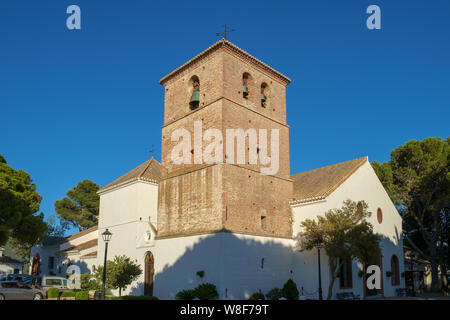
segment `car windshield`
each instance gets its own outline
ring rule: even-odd
[[[62,283],[60,279],[46,279],[45,284],[45,285],[50,286],[57,285],[61,285],[61,283]]]

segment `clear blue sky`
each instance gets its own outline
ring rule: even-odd
[[[33,1],[1,0],[0,8],[0,152],[14,168],[24,169],[30,174],[43,198],[41,209],[47,216],[54,214],[54,201],[65,196],[65,192],[81,180],[90,179],[102,186],[147,160],[153,144],[156,158],[160,159],[161,128],[163,117],[163,88],[159,83],[159,79],[218,40],[215,34],[225,22],[237,31],[230,35],[229,40],[292,79],[287,91],[288,122],[290,126],[291,172],[295,173],[367,155],[370,160],[387,161],[392,149],[412,139],[450,135],[450,4],[449,0],[343,1],[329,0],[263,1],[259,0],[195,1],[117,1],[51,0]],[[82,13],[82,31],[69,31],[66,27],[66,7],[72,4],[80,5]],[[382,29],[371,31],[366,28],[366,8],[373,3],[381,7]]]

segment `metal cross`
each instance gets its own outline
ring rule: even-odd
[[[223,35],[223,37],[226,41],[228,33],[235,31],[236,31],[235,29],[231,29],[227,28],[227,25],[223,25],[224,29],[223,33],[216,33],[216,36],[219,36]]]

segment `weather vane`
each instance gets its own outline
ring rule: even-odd
[[[236,31],[235,29],[229,29],[228,30],[227,25],[223,25],[224,29],[223,33],[216,33],[216,36],[220,36],[223,35],[223,37],[226,41],[227,37],[227,34],[231,32]]]
[[[152,143],[152,147],[149,151],[152,157],[153,157],[154,153],[154,146]]]

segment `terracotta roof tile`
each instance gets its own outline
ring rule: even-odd
[[[89,228],[74,234],[66,238],[66,241],[73,240],[89,233],[94,231],[98,230],[98,226],[94,226],[94,227]]]
[[[159,181],[161,176],[161,165],[156,159],[152,158],[148,160],[134,169],[100,189],[98,192],[99,193],[120,185],[136,180]]]
[[[89,253],[82,256],[81,257],[81,258],[96,257],[97,255],[97,251],[96,251]]]
[[[98,245],[98,239],[93,239],[91,240],[78,245],[69,247],[69,248],[63,250],[60,252],[76,251],[80,251],[94,247]]]
[[[171,72],[160,80],[161,85],[170,78],[180,72],[193,63],[204,56],[217,49],[222,47],[226,47],[231,49],[243,56],[252,61],[261,67],[269,71],[274,74],[279,78],[283,80],[287,84],[292,81],[287,77],[253,56],[248,53],[242,49],[225,39],[221,39],[203,51],[199,54],[182,65]]]
[[[359,168],[369,159],[366,157],[356,159],[328,166],[297,174],[291,176],[291,178],[294,182],[294,190],[293,201],[311,201],[325,198],[335,190]]]

